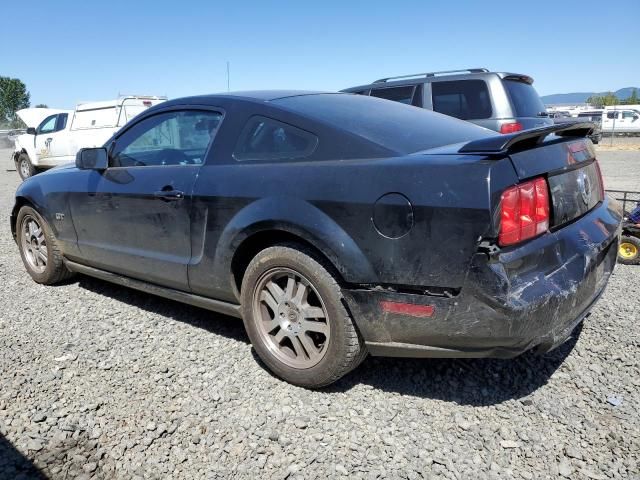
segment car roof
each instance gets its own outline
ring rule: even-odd
[[[313,91],[299,90],[256,90],[252,91],[241,91],[227,92],[194,96],[178,98],[165,103],[164,106],[176,103],[182,103],[195,104],[200,103],[207,104],[213,102],[218,99],[241,99],[247,101],[259,102],[259,103],[272,101],[284,98],[309,95],[332,94],[341,94],[336,92]]]

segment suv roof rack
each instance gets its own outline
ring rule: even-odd
[[[458,73],[485,73],[490,71],[486,68],[471,68],[467,69],[443,71],[429,72],[398,76],[390,77],[379,79],[372,83],[383,83],[387,82],[391,80],[396,80],[409,78],[416,77],[426,77],[424,78],[433,77],[440,75]]]

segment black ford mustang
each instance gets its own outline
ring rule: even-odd
[[[529,349],[550,350],[567,339],[603,291],[616,260],[621,211],[604,193],[599,169],[589,140],[590,124],[555,125],[504,136],[440,114],[376,98],[356,95],[300,92],[247,92],[177,99],[149,109],[124,127],[101,149],[82,149],[74,165],[57,168],[24,181],[18,190],[10,224],[27,270],[36,282],[53,284],[75,273],[86,274],[244,319],[245,328],[258,354],[277,375],[295,384],[311,387],[327,385],[356,367],[367,354],[428,357],[513,356]]]

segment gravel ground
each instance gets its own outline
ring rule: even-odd
[[[603,148],[599,148],[597,153],[603,174],[605,186],[606,189],[617,190],[640,191],[640,146],[635,150],[631,151],[617,150],[608,150]]]
[[[484,478],[639,478],[640,430],[640,395],[638,315],[640,308],[640,267],[618,266],[608,288],[576,339],[542,358],[528,353],[514,360],[421,360],[368,358],[360,368],[329,389],[315,392],[294,387],[272,377],[254,356],[240,321],[87,278],[80,278],[59,287],[39,287],[25,272],[6,223],[0,230],[0,353],[0,478],[166,478]],[[17,173],[0,171],[0,218],[7,220],[18,181]]]

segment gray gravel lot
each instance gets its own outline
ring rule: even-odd
[[[19,180],[16,172],[1,170],[0,180],[0,279],[0,478],[31,478],[40,474],[53,478],[450,478],[639,478],[640,428],[640,378],[638,321],[640,317],[640,267],[618,266],[605,293],[576,339],[542,358],[528,353],[514,360],[420,360],[369,358],[354,372],[326,391],[309,391],[288,385],[271,376],[255,359],[240,321],[83,277],[57,287],[38,286],[26,274],[6,223]],[[608,188],[637,187],[640,176],[640,152],[631,160],[602,151],[601,158]],[[2,160],[10,152],[0,150]]]

